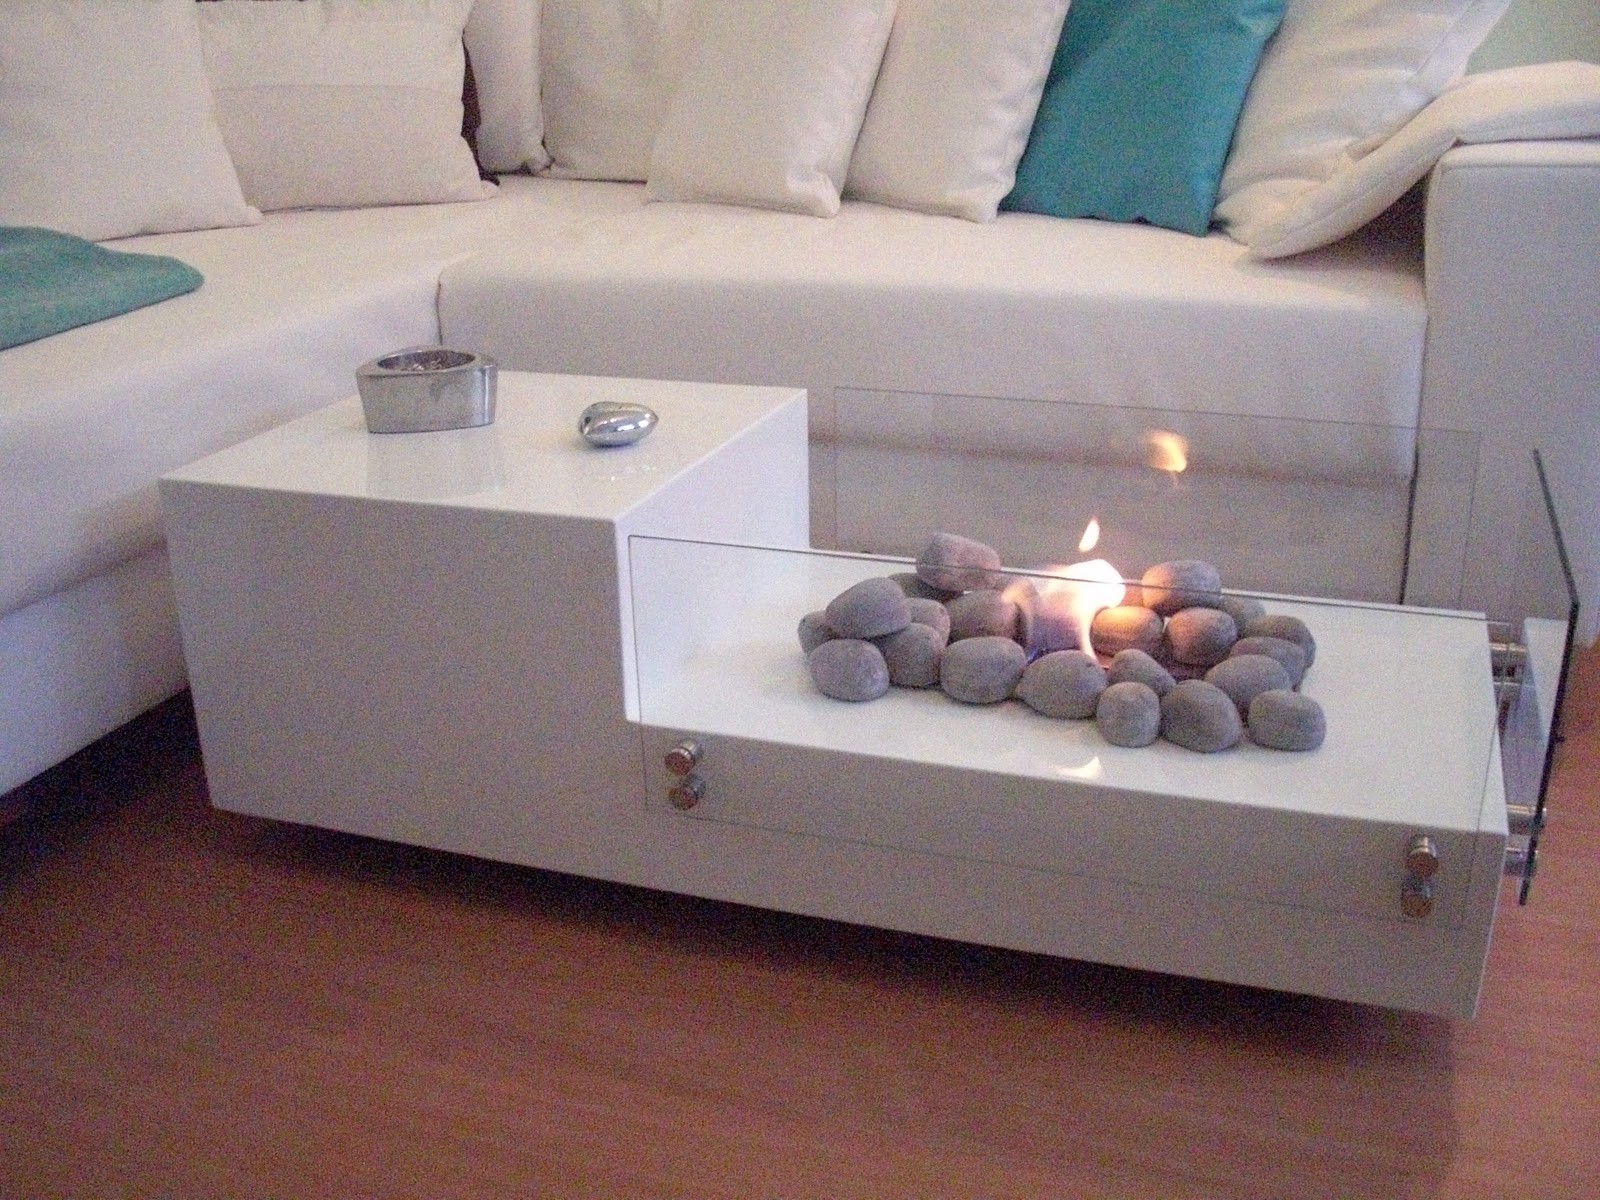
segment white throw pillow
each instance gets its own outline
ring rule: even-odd
[[[549,175],[565,178],[643,181],[648,173],[652,145],[667,104],[681,74],[684,51],[683,33],[691,9],[707,0],[541,0],[541,81],[545,144],[550,158]]]
[[[1249,247],[1254,256],[1264,258],[1292,255],[1339,240],[1378,216],[1432,169],[1438,159],[1456,143],[1600,137],[1600,66],[1580,61],[1529,65],[1470,75],[1455,83],[1373,152],[1351,163],[1325,183],[1300,196],[1273,221],[1254,227]]]
[[[1275,220],[1299,197],[1382,143],[1464,72],[1469,58],[1508,7],[1509,0],[1289,0],[1282,24],[1265,51],[1246,99],[1220,185],[1216,216],[1236,239],[1251,243],[1256,228]]]
[[[47,227],[91,240],[255,223],[261,214],[247,205],[218,127],[202,61],[193,0],[5,0],[0,5],[0,223]]]
[[[299,0],[295,3],[263,3],[258,0],[218,0],[198,5],[206,66],[216,99],[218,120],[247,198],[263,210],[315,207],[353,207],[476,200],[493,193],[494,185],[483,182],[462,133],[464,60],[462,33],[472,0],[389,0],[379,5],[357,0]]]
[[[479,163],[488,171],[502,172],[544,168],[549,160],[543,145],[543,125],[540,97],[540,0],[474,0],[464,31],[465,48],[474,78],[480,120],[476,136]]]
[[[656,136],[646,193],[654,200],[702,200],[830,216],[839,211],[840,193],[894,18],[895,0],[811,0],[799,7],[782,0],[731,0],[707,8],[696,34],[694,55]]]
[[[1000,200],[1011,191],[1068,10],[1068,0],[899,0],[890,38],[849,168],[845,194],[888,205],[982,221],[994,219]]]

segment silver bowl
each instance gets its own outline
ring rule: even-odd
[[[497,364],[486,356],[441,346],[413,347],[379,357],[359,367],[355,375],[368,430],[372,433],[407,433],[469,428],[491,424],[495,414]]]

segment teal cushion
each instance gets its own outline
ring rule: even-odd
[[[1218,184],[1242,105],[1265,44],[1283,18],[1284,0],[1073,0],[1013,190],[1001,207],[1058,216],[1147,222],[1201,236],[1210,226]]]
[[[41,228],[0,226],[0,350],[143,307],[197,289],[203,281],[200,272],[170,257],[115,251],[67,234]]]

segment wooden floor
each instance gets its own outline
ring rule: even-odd
[[[1502,907],[1480,1018],[1461,1023],[939,942],[603,885],[211,812],[187,708],[180,700],[28,789],[29,811],[0,832],[0,1197],[441,1197],[468,1196],[1364,1198],[1590,1198],[1600,1182],[1600,653],[1580,664],[1533,904]]]

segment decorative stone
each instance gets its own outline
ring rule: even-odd
[[[1159,698],[1170,692],[1177,682],[1173,675],[1149,654],[1136,648],[1118,652],[1112,659],[1107,672],[1108,684],[1113,685],[1122,682],[1139,682],[1150,688]]]
[[[1142,603],[1165,617],[1186,608],[1197,607],[1215,608],[1222,600],[1220,575],[1214,565],[1198,560],[1176,560],[1151,566],[1140,579]]]
[[[912,622],[934,628],[938,633],[942,644],[949,639],[951,625],[950,614],[943,603],[934,599],[918,597],[908,597],[908,605]]]
[[[1306,670],[1306,653],[1297,643],[1276,637],[1246,636],[1240,638],[1230,650],[1230,656],[1243,655],[1262,655],[1273,658],[1283,666],[1289,677],[1291,689],[1298,686]]]
[[[1210,667],[1206,665],[1182,663],[1173,658],[1169,647],[1164,645],[1162,651],[1156,657],[1161,666],[1169,672],[1177,682],[1203,679]]]
[[[1095,720],[1101,736],[1114,745],[1133,748],[1151,745],[1159,735],[1161,724],[1161,702],[1155,691],[1145,684],[1134,680],[1125,680],[1111,685],[1100,695],[1095,712]]]
[[[940,663],[946,644],[944,636],[930,625],[913,622],[904,629],[878,640],[877,644],[886,662],[890,683],[895,686],[913,688],[930,688],[940,682]]]
[[[1026,665],[1025,653],[1018,643],[1008,638],[985,635],[952,643],[941,658],[940,683],[946,694],[959,701],[974,704],[989,704],[1005,700],[1012,694],[1021,678]]]
[[[892,580],[880,577],[866,579],[847,589],[828,604],[824,614],[826,622],[843,638],[870,639],[898,631],[911,623],[909,605],[903,592]]]
[[[979,589],[955,597],[946,604],[950,622],[949,641],[954,642],[972,638],[993,636],[1013,639],[1017,637],[1019,622],[1018,606],[998,591],[991,589]]]
[[[890,686],[889,671],[883,655],[874,644],[860,639],[836,638],[820,645],[807,656],[807,665],[814,684],[822,694],[838,700],[856,702],[873,700],[885,694]]]
[[[1248,711],[1251,701],[1259,694],[1266,691],[1291,688],[1289,673],[1276,659],[1265,655],[1245,654],[1230,656],[1211,668],[1204,677],[1206,681],[1222,689],[1234,702],[1242,717]]]
[[[917,560],[916,571],[918,578],[932,587],[951,592],[962,592],[976,589],[996,587],[1000,577],[1001,561],[999,554],[993,548],[972,539],[945,532],[936,532]]]
[[[1264,615],[1267,610],[1260,600],[1250,596],[1224,595],[1218,607],[1234,618],[1236,624],[1241,630],[1251,620]]]
[[[1264,747],[1288,751],[1307,751],[1316,749],[1323,744],[1326,732],[1326,718],[1320,704],[1311,698],[1290,690],[1273,690],[1260,693],[1251,702],[1248,713],[1248,725],[1251,739]]]
[[[1165,645],[1176,662],[1192,666],[1210,667],[1225,658],[1238,637],[1238,630],[1232,617],[1219,609],[1207,607],[1188,607],[1173,613],[1166,622]]]
[[[1049,653],[1028,664],[1016,692],[1023,702],[1044,716],[1067,719],[1085,719],[1094,715],[1097,701],[1106,687],[1106,674],[1092,656],[1079,650],[1068,650]]]
[[[837,638],[838,634],[827,622],[825,614],[822,609],[802,616],[798,628],[798,635],[802,652],[808,655],[818,646],[827,641]]]
[[[1314,663],[1316,654],[1315,640],[1307,625],[1300,618],[1287,614],[1269,613],[1248,622],[1242,629],[1243,635],[1281,638],[1299,645],[1305,653],[1305,665],[1308,670]]]
[[[922,580],[913,572],[899,572],[887,576],[898,585],[909,599],[928,599],[943,603],[957,593],[933,587]]]
[[[1137,649],[1153,656],[1159,649],[1162,641],[1163,625],[1161,617],[1151,609],[1142,606],[1122,605],[1101,610],[1094,616],[1091,626],[1091,642],[1097,654],[1113,656],[1126,649]]]
[[[1178,683],[1161,701],[1161,735],[1170,742],[1201,753],[1214,753],[1235,746],[1243,734],[1243,722],[1231,698],[1219,688],[1202,680],[1186,680]]]
[[[1068,596],[1059,592],[1041,593],[1031,579],[1017,578],[1006,584],[1001,594],[1016,603],[1018,610],[1017,640],[1023,645],[1030,659],[1053,652],[1080,649],[1078,624]]]

